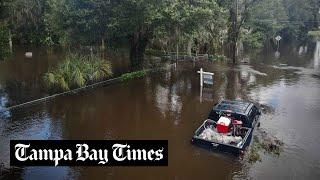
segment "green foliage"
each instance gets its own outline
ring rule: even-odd
[[[158,56],[162,56],[166,53],[160,50],[149,48],[147,49],[146,49],[145,53],[148,55]]]
[[[228,60],[226,59],[228,58],[223,55],[210,55],[209,57],[209,61],[221,61]]]
[[[190,1],[183,1],[175,0],[173,1],[167,1],[164,8],[162,13],[164,21],[156,29],[154,35],[154,44],[158,44],[163,50],[170,51],[175,51],[177,45],[180,46],[185,50],[188,48],[185,46],[189,43],[191,46],[191,50],[196,51],[202,46],[206,44],[212,45],[221,43],[225,38],[225,32],[222,30],[226,28],[227,22],[227,14],[225,9],[218,5],[216,1],[205,0],[197,1],[198,2]]]
[[[187,1],[181,0],[95,0],[2,0],[0,4],[0,24],[8,24],[7,29],[11,32],[14,42],[18,44],[55,45],[104,45],[105,41],[109,43],[117,43],[121,40],[127,42],[131,49],[130,56],[137,56],[131,64],[141,68],[142,61],[136,59],[143,59],[145,48],[154,48],[165,52],[172,51],[181,51],[190,53],[206,53],[217,54],[223,45],[232,42],[241,40],[250,47],[259,48],[263,42],[278,34],[285,35],[293,39],[304,40],[308,31],[317,29],[319,25],[319,12],[320,0],[314,0],[208,0]]]
[[[61,25],[63,30],[67,30],[68,34],[66,35],[62,32],[60,33],[64,34],[63,38],[64,37],[68,36],[68,38],[71,43],[78,44],[92,45],[93,44],[100,43],[102,39],[106,39],[109,32],[109,23],[111,16],[111,10],[110,1],[100,0],[67,0],[69,1],[63,0],[63,2],[57,2],[56,6],[52,8],[54,14],[62,19],[62,21],[59,21]]]
[[[254,5],[250,11],[250,17],[247,22],[246,25],[249,30],[254,34],[255,38],[259,38],[263,41],[267,39],[267,38],[274,37],[279,31],[285,27],[287,23],[286,22],[288,19],[284,6],[283,2],[278,0],[262,0],[260,1]]]
[[[243,43],[247,46],[254,49],[259,48],[261,48],[263,45],[263,43],[266,39],[263,34],[262,32],[258,31],[257,31],[253,33],[244,34],[242,38],[243,39]]]
[[[65,61],[59,64],[58,67],[46,73],[43,78],[46,85],[49,89],[56,90],[62,90],[64,91],[79,87],[82,87],[91,83],[105,79],[112,75],[111,64],[108,62],[102,59],[97,56],[83,56],[76,54],[71,54],[66,57]]]
[[[274,37],[278,34],[280,34],[284,37],[295,40],[303,41],[307,38],[307,34],[309,30],[317,29],[320,21],[318,13],[320,4],[320,1],[316,0],[261,0],[253,7],[250,13],[250,17],[245,27],[253,33],[260,32],[262,42],[270,38]]]
[[[4,60],[5,59],[11,54],[9,44],[9,38],[8,40],[9,33],[8,28],[4,25],[0,24],[0,60]]]
[[[45,10],[46,1],[36,0],[24,1],[26,0],[13,0],[9,2],[8,1],[7,6],[8,12],[6,17],[15,41],[15,42],[19,43],[28,44],[41,44],[42,39],[44,39],[46,34],[44,25],[43,20],[43,14]]]
[[[141,71],[137,71],[128,73],[122,74],[120,78],[121,78],[121,81],[128,81],[133,79],[142,77],[146,75],[147,73],[147,71],[145,70],[139,70]]]
[[[308,31],[318,29],[319,23],[320,22],[319,13],[320,1],[318,0],[283,0],[284,6],[285,7],[289,22],[286,26],[285,30],[288,35],[292,39],[294,39],[300,41],[304,41],[307,37],[307,35]]]

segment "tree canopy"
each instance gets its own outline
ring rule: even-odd
[[[165,51],[175,51],[211,53],[219,53],[219,49],[229,44],[235,49],[238,42],[242,41],[250,47],[261,47],[263,43],[277,34],[281,34],[292,40],[304,40],[307,36],[307,31],[319,28],[319,0],[313,0],[28,0],[3,0],[0,4],[0,37],[2,51],[11,41],[15,44],[33,45],[94,46],[98,45],[103,47],[121,42],[126,42],[130,48],[133,69],[140,69],[143,62],[143,55],[146,48],[150,47]]]

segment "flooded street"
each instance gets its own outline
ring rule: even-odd
[[[274,52],[251,58],[251,63],[232,66],[224,62],[178,62],[176,66],[164,72],[155,72],[144,78],[97,88],[69,96],[58,97],[51,101],[3,112],[0,116],[0,161],[5,167],[9,167],[9,140],[14,139],[91,139],[163,139],[169,141],[169,167],[29,167],[17,170],[7,176],[7,178],[40,179],[128,179],[203,179],[245,179],[249,178],[260,179],[317,179],[320,175],[320,157],[319,153],[320,145],[320,80],[319,57],[320,44],[318,41],[315,48],[309,48],[305,54],[299,54],[299,48],[295,50],[283,50],[279,58],[274,58]],[[276,137],[284,142],[283,151],[277,156],[262,153],[262,161],[250,164],[245,161],[221,154],[208,151],[192,145],[190,141],[194,132],[207,116],[213,105],[223,99],[238,99],[249,100],[262,105],[263,111],[260,129]],[[31,59],[25,59],[22,54],[9,61],[0,62],[0,110],[9,105],[14,105],[47,95],[42,88],[41,82],[42,74],[55,65],[63,54],[58,52],[50,54],[40,54]],[[129,65],[127,54],[119,52],[117,56],[110,56],[116,75],[126,71]],[[200,89],[198,70],[202,67],[205,71],[214,72],[214,85]]]

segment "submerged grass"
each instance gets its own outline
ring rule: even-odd
[[[308,34],[310,36],[319,36],[320,38],[320,30],[316,31],[309,31]]]
[[[258,137],[256,136],[254,136],[253,141],[252,147],[250,149],[248,157],[248,161],[251,163],[257,162],[257,161],[261,162],[261,158],[259,152],[260,147],[260,143]]]
[[[128,81],[133,79],[142,77],[146,75],[147,74],[147,70],[139,70],[141,71],[137,71],[128,73],[122,74],[120,78],[121,78],[121,81]]]
[[[261,138],[261,141],[258,136],[254,136],[253,138],[253,142],[248,155],[248,159],[249,163],[253,163],[259,161],[261,161],[261,157],[259,153],[262,152],[279,156],[282,150],[283,142],[277,139],[269,137]]]
[[[44,75],[43,79],[45,84],[50,90],[63,91],[69,90],[75,88],[82,87],[94,82],[102,80],[112,76],[112,71],[110,62],[104,60],[97,56],[91,56],[75,54],[69,54],[66,58],[62,63],[58,64],[57,68],[51,70]]]

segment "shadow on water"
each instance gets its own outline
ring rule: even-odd
[[[10,170],[9,177],[18,177],[32,179],[52,179],[56,178],[93,179],[107,178],[116,179],[124,179],[128,177],[135,179],[216,179],[279,178],[309,178],[314,179],[319,176],[320,160],[318,153],[320,146],[319,123],[318,119],[320,110],[320,80],[311,76],[316,71],[313,66],[316,60],[307,54],[294,56],[288,52],[280,50],[281,54],[278,60],[274,56],[274,52],[270,52],[270,56],[253,57],[250,64],[231,66],[224,62],[178,62],[177,66],[167,71],[152,73],[144,78],[95,89],[64,97],[59,97],[49,102],[13,110],[1,118],[0,125],[0,160],[7,168],[9,163],[9,139],[165,139],[169,140],[169,167],[61,167],[57,168],[37,167],[24,168],[20,171]],[[222,99],[240,99],[249,100],[262,105],[263,115],[260,120],[262,128],[267,134],[271,134],[284,142],[283,150],[278,157],[262,153],[261,157],[262,161],[249,165],[237,159],[217,153],[210,152],[190,144],[190,140],[195,130],[207,117],[211,106]],[[40,59],[35,58],[31,59],[17,59],[0,63],[0,108],[4,107],[8,102],[18,102],[21,98],[25,98],[24,93],[30,92],[30,97],[42,94],[36,89],[41,86],[32,79],[40,78],[42,73],[60,60],[50,57],[44,57]],[[201,90],[199,84],[199,75],[195,72],[202,67],[205,71],[214,72],[214,86],[207,86]],[[119,62],[119,71],[126,71],[120,67],[129,65],[125,61],[126,55],[120,53],[119,58],[116,54],[111,58],[115,65]],[[20,67],[14,72],[15,66]]]

